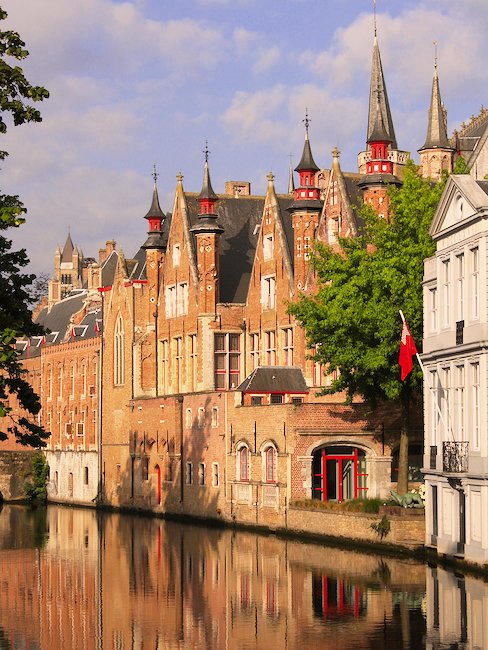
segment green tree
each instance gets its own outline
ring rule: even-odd
[[[39,399],[27,381],[14,345],[16,337],[40,334],[40,328],[32,322],[31,313],[28,307],[29,297],[28,289],[35,276],[22,273],[22,269],[29,263],[25,250],[12,251],[12,241],[5,235],[8,228],[19,227],[24,221],[25,209],[18,197],[0,194],[0,417],[4,418],[0,433],[0,440],[5,439],[10,433],[23,445],[43,446],[49,434],[35,423],[35,416],[40,410]],[[23,70],[16,63],[29,55],[18,33],[10,30],[0,30],[0,133],[6,133],[9,120],[15,126],[30,122],[41,122],[40,112],[31,104],[49,97],[49,93],[44,87],[31,85],[24,75]],[[24,414],[17,415],[9,403],[9,396],[15,396]],[[6,19],[7,13],[0,7],[0,21]],[[0,160],[8,155],[6,151],[0,151]]]
[[[411,162],[407,165],[403,187],[389,189],[391,217],[387,220],[382,219],[368,206],[361,206],[360,213],[364,221],[363,233],[355,239],[340,239],[337,252],[325,245],[317,244],[313,260],[318,286],[316,295],[302,295],[289,309],[306,330],[308,344],[316,348],[315,359],[332,370],[338,370],[337,379],[322,392],[329,394],[345,391],[349,404],[355,396],[361,396],[372,409],[380,402],[395,400],[401,403],[402,422],[400,435],[398,492],[406,493],[408,484],[408,451],[409,413],[413,398],[421,392],[422,374],[417,365],[405,381],[401,383],[398,356],[402,325],[399,310],[404,312],[411,334],[419,347],[422,337],[422,292],[423,260],[433,254],[435,247],[429,235],[429,229],[444,183],[433,186],[419,176],[417,167]]]
[[[24,491],[27,498],[31,503],[36,502],[45,502],[47,498],[47,488],[48,466],[46,459],[43,453],[37,451],[32,457],[31,462],[32,470],[28,477],[28,479],[24,484]]]
[[[469,173],[469,169],[467,164],[463,156],[458,156],[458,157],[455,163],[453,171],[454,174],[467,174]]]

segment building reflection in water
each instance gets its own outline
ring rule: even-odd
[[[111,650],[154,648],[273,648],[335,648],[408,648],[487,647],[482,623],[488,592],[484,583],[410,561],[385,558],[243,532],[182,525],[161,520],[55,507],[34,514],[24,508],[5,506],[0,514],[0,648]]]

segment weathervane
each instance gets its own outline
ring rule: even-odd
[[[373,5],[374,23],[374,35],[376,38],[377,34],[377,30],[376,11],[376,0],[373,0]]]
[[[438,43],[437,41],[433,41],[434,49],[434,66],[436,70],[437,68],[437,47]]]
[[[153,170],[152,175],[155,185],[157,181],[157,177],[159,176],[159,174],[156,169],[156,165],[154,163],[153,166]]]
[[[308,135],[308,128],[311,120],[309,118],[308,112],[308,108],[306,108],[305,118],[306,119],[302,120],[305,125],[306,131],[307,137]]]

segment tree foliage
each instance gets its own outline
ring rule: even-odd
[[[381,218],[367,204],[358,209],[364,225],[361,235],[354,239],[339,239],[339,251],[318,243],[312,260],[319,286],[315,295],[302,295],[297,302],[290,306],[289,310],[305,328],[309,346],[315,347],[315,360],[327,367],[330,371],[337,370],[337,378],[323,392],[330,394],[345,390],[348,403],[355,396],[360,396],[373,408],[380,402],[399,399],[406,410],[413,391],[420,391],[422,375],[417,365],[405,382],[401,382],[398,358],[402,325],[399,310],[404,312],[411,334],[419,347],[422,337],[422,292],[423,260],[434,253],[435,247],[429,235],[429,228],[443,188],[443,183],[433,186],[419,176],[417,167],[411,161],[406,168],[403,187],[389,189],[391,217],[387,220]]]
[[[35,423],[35,416],[40,410],[39,400],[27,380],[14,345],[16,337],[29,336],[41,333],[41,329],[32,322],[29,307],[29,288],[35,276],[22,273],[28,262],[25,250],[12,251],[12,241],[5,235],[8,228],[19,227],[24,221],[25,208],[18,197],[0,194],[0,416],[5,419],[0,431],[0,440],[12,434],[22,445],[45,446],[44,439],[50,435]],[[40,112],[31,104],[50,96],[46,88],[31,85],[16,62],[26,59],[28,53],[18,33],[10,30],[0,31],[0,133],[6,133],[8,118],[16,126],[28,122],[41,122]],[[9,401],[12,396],[16,398],[20,407],[20,416]],[[0,21],[8,16],[0,7]],[[8,153],[0,150],[0,159],[4,159]]]
[[[467,174],[469,173],[469,169],[467,164],[463,156],[458,156],[455,163],[453,171],[454,174]]]

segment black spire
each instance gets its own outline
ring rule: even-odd
[[[145,242],[141,247],[145,249],[166,249],[166,242],[162,230],[162,226],[165,216],[160,207],[157,189],[157,180],[158,174],[154,164],[154,170],[152,175],[154,180],[154,185],[151,205],[144,218],[149,221],[149,227],[148,236]]]
[[[154,181],[153,193],[151,205],[149,209],[144,218],[146,219],[155,218],[159,218],[164,219],[165,216],[160,207],[157,189],[157,178],[159,175],[154,164],[154,170],[152,174]]]
[[[308,129],[310,121],[308,115],[308,111],[306,108],[306,115],[303,121],[305,125],[305,139],[303,151],[301,159],[299,163],[295,169],[296,172],[305,171],[312,171],[314,172],[319,171],[319,167],[316,164],[313,158],[310,145]]]
[[[379,120],[378,112],[381,112],[381,120],[383,124],[383,128],[388,136],[387,140],[391,143],[392,149],[397,149],[397,143],[389,103],[383,72],[379,47],[376,32],[376,22],[373,49],[370,88],[369,110],[367,136],[367,143],[373,141],[372,135]]]
[[[218,197],[214,191],[211,184],[208,162],[208,156],[210,152],[208,149],[208,143],[206,140],[206,144],[204,152],[205,157],[204,174],[202,188],[200,193],[198,197],[200,199],[207,199],[218,200]]]

